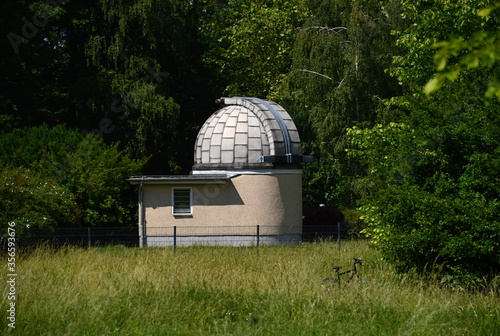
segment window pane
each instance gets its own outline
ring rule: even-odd
[[[191,202],[190,197],[191,193],[189,189],[174,189],[173,194],[174,192],[174,203],[173,201],[174,208],[173,212],[176,213],[191,213]]]

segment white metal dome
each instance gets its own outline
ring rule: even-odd
[[[218,101],[229,105],[214,113],[203,125],[198,134],[195,145],[195,165],[214,164],[237,164],[267,162],[285,162],[292,163],[302,162],[300,138],[296,127],[292,119],[283,107],[273,102],[255,98],[248,98],[237,97],[233,98],[222,98]]]

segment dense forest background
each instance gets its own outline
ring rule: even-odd
[[[450,269],[480,264],[483,274],[498,266],[500,197],[500,134],[499,9],[495,1],[477,0],[383,0],[189,0],[109,0],[91,1],[45,0],[40,1],[4,0],[0,4],[2,33],[0,58],[3,80],[0,84],[0,217],[2,227],[15,220],[19,227],[86,226],[127,226],[136,224],[136,199],[126,179],[133,174],[169,174],[188,173],[193,163],[193,144],[200,125],[218,108],[213,99],[223,96],[253,96],[274,100],[287,109],[299,128],[305,154],[315,156],[316,162],[304,167],[304,205],[324,204],[358,210],[370,236],[404,267],[404,256],[416,256],[412,265],[423,266],[434,260],[433,267],[439,268],[443,258]]]

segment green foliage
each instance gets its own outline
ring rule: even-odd
[[[81,212],[76,202],[73,194],[65,187],[57,183],[54,179],[43,177],[26,168],[16,168],[8,166],[1,166],[0,171],[0,229],[5,233],[9,222],[15,222],[18,234],[27,227],[41,227],[72,226],[81,220]]]
[[[327,204],[330,206],[336,206],[339,204],[339,200],[341,193],[341,187],[337,181],[341,180],[340,172],[338,169],[338,165],[332,164],[332,160],[328,158],[315,157],[315,162],[308,164],[303,168],[303,187],[305,191],[303,199],[304,206],[317,206],[320,204]]]
[[[1,4],[0,24],[5,28],[0,51],[0,66],[5,72],[0,91],[0,151],[3,174],[13,180],[13,194],[1,201],[30,196],[25,202],[35,204],[32,218],[40,225],[59,225],[73,217],[75,225],[106,225],[135,223],[132,190],[124,179],[135,173],[156,174],[188,172],[192,164],[192,145],[199,127],[214,110],[213,99],[221,95],[256,96],[277,101],[292,115],[302,137],[303,152],[316,157],[316,162],[304,166],[304,204],[352,207],[361,196],[369,232],[389,258],[405,269],[416,267],[448,274],[483,276],[497,251],[498,193],[499,101],[491,98],[499,95],[498,0],[381,1],[321,0],[207,0],[193,1],[171,0],[101,0],[94,6],[72,0],[47,3],[5,0]],[[19,201],[4,213],[20,221],[27,208]],[[44,183],[60,191],[41,200]],[[70,131],[67,127],[102,135],[102,140]],[[59,192],[70,195],[57,209]],[[22,175],[39,182],[23,184]],[[22,36],[12,44],[11,33]],[[39,27],[33,26],[37,14]]]
[[[224,89],[225,94],[230,95],[266,97],[270,91],[290,69],[291,59],[291,51],[298,27],[302,25],[308,13],[302,0],[287,1],[281,0],[270,0],[250,1],[230,0],[225,3],[217,2],[209,8],[211,14],[200,26],[200,32],[207,46],[206,50],[203,56],[204,62],[214,70],[215,75],[228,85]]]
[[[62,180],[76,196],[84,212],[84,220],[87,225],[98,226],[122,226],[135,225],[136,221],[136,204],[130,186],[126,180],[133,175],[137,175],[146,160],[136,161],[131,159],[118,150],[117,145],[105,146],[98,138],[91,136],[87,136],[78,145],[75,150],[69,157],[66,177]]]
[[[482,283],[500,270],[500,261],[498,257],[500,250],[499,240],[500,226],[497,215],[500,210],[500,202],[495,199],[485,199],[481,197],[467,195],[465,191],[457,192],[453,190],[461,188],[444,177],[435,182],[439,189],[444,189],[450,194],[426,191],[414,185],[391,186],[382,191],[376,193],[368,199],[368,205],[361,208],[365,213],[364,220],[370,225],[365,231],[382,251],[386,259],[396,264],[400,270],[407,272],[413,269],[437,274],[440,278],[447,281],[451,278],[463,284],[468,282],[473,287]]]
[[[2,12],[10,14],[0,18],[5,36],[10,32],[20,35],[17,53],[7,38],[1,39],[0,60],[5,78],[0,85],[0,120],[8,121],[1,128],[38,126],[44,123],[53,126],[59,124],[102,135],[106,143],[119,142],[121,148],[134,158],[152,157],[145,168],[146,173],[172,173],[189,169],[192,163],[191,147],[198,127],[212,111],[215,87],[211,77],[201,62],[202,47],[199,43],[197,26],[201,12],[199,3],[179,0],[163,1],[99,1],[93,6],[78,1],[36,2],[5,0],[1,6]]]
[[[368,177],[363,180],[371,182],[363,188],[362,194],[366,195],[370,195],[370,190],[387,184],[400,183],[411,177],[411,172],[410,167],[413,163],[408,161],[414,159],[413,157],[408,157],[406,149],[409,144],[415,137],[412,130],[407,124],[391,122],[387,125],[376,124],[372,129],[361,129],[355,126],[347,129],[346,135],[350,140],[352,147],[346,149],[347,154],[351,157],[360,159],[367,168]],[[425,153],[424,155],[432,155],[432,153]]]
[[[399,26],[397,3],[392,1],[383,4],[378,1],[353,2],[349,1],[306,1],[310,15],[297,35],[293,50],[293,61],[291,70],[270,97],[280,102],[291,114],[299,128],[304,152],[315,156],[317,163],[305,166],[305,196],[314,199],[316,204],[328,200],[344,206],[352,206],[357,196],[350,185],[356,175],[362,173],[362,169],[346,156],[344,150],[346,145],[345,129],[354,125],[371,125],[375,121],[382,99],[390,97],[398,91],[397,82],[383,72],[391,63],[390,51],[394,49],[394,39],[389,32]],[[314,179],[323,181],[324,185],[318,188],[319,183],[315,183]]]
[[[446,80],[452,81],[457,79],[462,72],[469,69],[483,68],[492,74],[486,93],[486,97],[491,98],[495,96],[500,101],[500,71],[497,64],[500,59],[500,33],[497,31],[479,31],[473,33],[471,37],[467,40],[462,37],[457,37],[447,41],[434,44],[434,46],[441,49],[434,56],[434,62],[439,72],[425,85],[424,89],[425,93],[429,94],[438,89],[443,85]],[[500,2],[495,5],[479,10],[478,15],[484,17],[489,16],[491,11],[500,7]],[[451,59],[453,64],[448,64]],[[454,60],[459,57],[458,61]]]
[[[471,114],[463,113],[460,118],[441,121],[437,118],[424,120],[422,112],[407,119],[407,124],[397,123],[378,125],[371,129],[352,128],[347,131],[352,147],[348,151],[349,155],[360,160],[367,167],[368,175],[356,182],[365,197],[360,201],[364,221],[369,225],[364,231],[383,252],[385,257],[396,264],[400,270],[408,271],[412,269],[438,273],[444,279],[451,277],[458,281],[479,283],[486,277],[500,272],[500,245],[498,239],[500,232],[498,189],[500,172],[500,152],[496,138],[500,135],[498,106],[472,110]],[[414,129],[415,125],[426,122],[426,131]]]
[[[152,0],[140,2],[118,1],[102,1],[97,11],[103,17],[97,22],[99,27],[89,34],[85,49],[85,53],[92,75],[96,77],[99,86],[98,101],[83,100],[81,107],[86,114],[89,110],[101,117],[104,115],[115,120],[114,127],[120,128],[120,132],[109,132],[112,138],[122,140],[128,153],[137,158],[153,156],[151,170],[157,170],[161,164],[163,169],[175,170],[176,163],[169,158],[177,151],[175,144],[180,114],[180,106],[174,99],[179,87],[188,87],[186,82],[190,72],[188,63],[193,57],[190,50],[193,30],[188,19],[190,8],[189,2],[179,1],[158,1]],[[101,122],[96,117],[93,125],[97,125]],[[118,111],[118,115],[112,115]]]
[[[392,32],[397,38],[397,45],[401,47],[404,52],[394,56],[394,66],[388,71],[413,92],[421,92],[423,87],[435,73],[435,66],[433,62],[433,57],[436,51],[434,47],[436,43],[460,36],[465,39],[482,31],[494,31],[498,28],[496,20],[485,20],[476,15],[478,8],[483,8],[493,2],[489,0],[477,0],[473,1],[467,0],[452,1],[448,0],[439,0],[431,2],[406,0],[401,2],[403,11],[402,16],[408,23],[408,27],[403,30],[399,30]],[[439,66],[443,64],[443,57],[438,57]]]
[[[67,5],[59,5],[64,1],[55,2],[51,4],[20,0],[6,0],[1,3],[1,11],[8,14],[2,16],[0,20],[3,37],[0,42],[0,65],[4,72],[4,79],[0,84],[0,114],[8,116],[10,120],[10,124],[15,127],[37,125],[44,122],[52,124],[65,121],[65,115],[69,110],[70,101],[68,98],[67,89],[72,79],[70,75],[66,72],[69,66],[69,61],[67,45],[67,32],[62,23],[63,17],[68,16]]]
[[[346,153],[366,168],[366,174],[355,181],[355,186],[364,197],[359,203],[367,226],[365,232],[383,252],[385,258],[395,263],[400,270],[408,271],[412,269],[437,275],[444,281],[475,284],[488,280],[500,271],[498,236],[500,232],[498,212],[498,168],[494,167],[498,161],[500,132],[499,123],[499,103],[482,98],[485,86],[491,78],[481,67],[494,69],[495,48],[489,49],[487,57],[480,48],[489,48],[485,41],[493,42],[489,31],[498,29],[496,16],[485,20],[476,15],[477,6],[482,7],[489,5],[486,1],[453,1],[441,0],[430,3],[425,1],[402,1],[403,16],[408,24],[407,28],[394,32],[402,52],[394,57],[394,66],[388,71],[399,80],[407,94],[389,99],[379,115],[380,125],[363,129],[353,127],[347,131],[351,147]],[[429,82],[437,66],[450,80],[430,97],[423,95],[424,84],[429,83],[426,89],[433,89],[445,82],[441,79]],[[444,48],[434,57],[436,43],[444,40],[453,41],[441,44]],[[458,59],[457,67],[446,65]],[[463,54],[463,48],[470,48],[471,53]]]
[[[86,136],[62,126],[51,127],[43,126],[19,130],[0,136],[0,160],[13,167],[24,167],[36,172],[36,176],[48,180],[64,189],[69,200],[76,202],[81,213],[78,217],[72,216],[73,220],[55,220],[50,223],[65,226],[93,225],[97,226],[108,225],[120,225],[127,226],[135,223],[135,206],[129,185],[126,180],[130,176],[138,173],[146,160],[139,161],[133,160],[118,150],[117,145],[105,145],[102,140],[91,134]],[[49,206],[45,211],[51,211]]]

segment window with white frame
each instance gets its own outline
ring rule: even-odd
[[[184,215],[191,214],[191,188],[173,188],[172,193],[172,213],[175,215]]]

